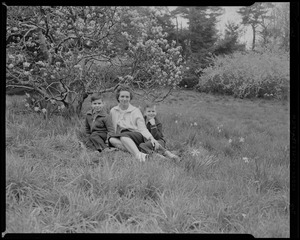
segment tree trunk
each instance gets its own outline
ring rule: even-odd
[[[252,52],[255,48],[256,34],[256,29],[254,28],[257,28],[253,25],[250,26],[252,26],[253,34],[252,48]]]
[[[178,38],[178,33],[179,35],[178,30],[178,20],[176,16],[176,30],[177,28],[176,37],[176,41],[177,47],[179,45]]]
[[[88,94],[86,93],[81,93],[79,96],[78,103],[76,107],[76,113],[78,117],[81,115],[82,106],[84,101],[88,96]]]

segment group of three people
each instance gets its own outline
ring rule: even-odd
[[[100,152],[105,151],[110,151],[112,147],[130,152],[134,157],[140,161],[145,161],[152,154],[156,152],[166,157],[179,161],[179,157],[165,149],[166,142],[162,132],[162,125],[158,120],[156,116],[155,104],[149,104],[144,107],[144,117],[141,112],[140,109],[130,104],[133,97],[133,95],[130,89],[124,86],[117,88],[116,94],[116,98],[119,104],[111,109],[108,116],[104,109],[105,103],[103,98],[100,94],[92,95],[91,100],[91,110],[87,112],[85,123],[85,131],[87,135],[87,138],[85,142],[87,148],[95,150]]]

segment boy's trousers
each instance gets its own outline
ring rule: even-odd
[[[145,142],[140,144],[139,147],[141,151],[142,152],[148,154],[150,154],[154,152],[154,147],[151,142],[152,141],[147,141]],[[165,141],[161,140],[157,140],[159,143],[161,147],[157,150],[157,152],[162,154],[166,151],[165,146]]]
[[[94,150],[102,151],[103,149],[107,148],[107,145],[105,143],[106,137],[107,139],[107,134],[102,132],[92,132],[86,139],[85,143],[87,148]]]

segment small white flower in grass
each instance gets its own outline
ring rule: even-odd
[[[34,107],[34,111],[39,111],[39,107]]]
[[[197,126],[197,122],[194,122],[194,126]]]
[[[239,141],[242,142],[244,142],[246,140],[242,137],[240,137]]]
[[[186,88],[187,88],[187,85],[183,86]]]
[[[9,69],[10,67],[10,69],[14,67],[14,65],[13,64],[9,64],[8,67]]]
[[[231,143],[232,143],[232,139],[229,139],[228,142]]]
[[[60,109],[64,109],[66,107],[62,104],[60,107]]]
[[[55,104],[57,102],[53,99],[50,100],[51,104]]]
[[[247,215],[246,214],[242,214],[242,215],[244,219]]]
[[[249,159],[246,157],[244,157],[242,158],[245,163],[249,163]]]
[[[48,111],[44,108],[43,107],[42,111],[44,114]]]
[[[23,63],[23,67],[29,67],[31,65],[29,64],[31,63],[25,62]]]
[[[175,124],[178,124],[178,122],[179,121],[175,120]]]
[[[200,153],[201,152],[197,149],[193,149],[191,152],[192,156],[198,156]]]

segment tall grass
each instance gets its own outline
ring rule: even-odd
[[[281,103],[242,100],[237,100],[181,91],[174,94],[169,101],[158,106],[159,117],[163,125],[168,148],[180,155],[182,160],[179,164],[154,158],[144,163],[137,162],[127,153],[119,151],[106,154],[96,154],[88,152],[80,147],[75,133],[83,127],[83,119],[67,121],[58,116],[45,120],[40,114],[24,112],[21,98],[7,97],[6,118],[6,214],[7,232],[14,233],[138,233],[249,233],[257,237],[289,237],[289,136],[288,111]],[[141,104],[140,99],[134,99],[133,105]],[[112,97],[108,104],[112,104],[116,101]],[[83,107],[86,112],[88,105],[88,100]]]

